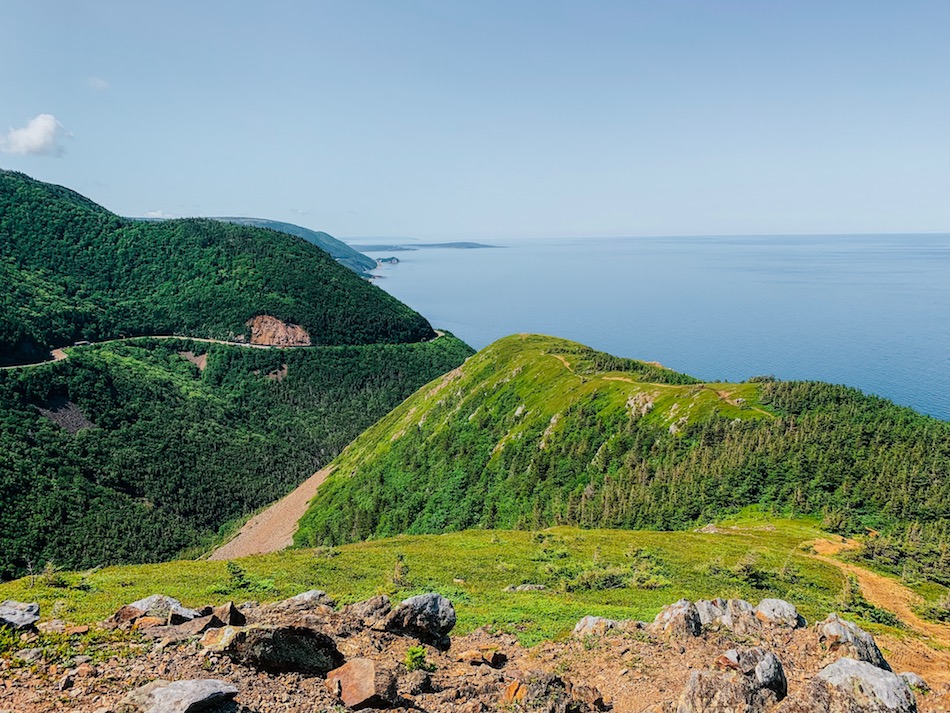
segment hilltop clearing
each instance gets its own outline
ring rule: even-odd
[[[537,335],[515,335],[492,344],[452,372],[428,384],[358,438],[335,462],[335,471],[321,487],[297,534],[298,544],[320,545],[405,533],[441,532],[475,527],[532,528],[563,524],[597,527],[678,529],[699,526],[752,503],[823,515],[828,526],[842,533],[864,533],[867,526],[881,532],[867,552],[889,566],[909,563],[916,575],[949,583],[950,425],[848,388],[818,383],[759,380],[738,384],[708,384],[658,366],[603,354],[569,341]]]
[[[834,539],[810,521],[778,519],[748,514],[700,533],[595,531],[561,528],[531,532],[496,531],[393,538],[330,549],[296,550],[228,562],[200,561],[114,567],[83,573],[59,573],[0,585],[0,598],[35,602],[64,621],[94,627],[87,633],[57,634],[55,621],[27,643],[0,637],[0,660],[10,661],[0,702],[25,713],[53,711],[50,691],[67,691],[58,705],[82,711],[82,705],[114,705],[131,689],[157,679],[219,679],[235,686],[241,710],[262,713],[329,708],[344,692],[324,682],[342,674],[313,669],[319,658],[299,659],[291,637],[304,637],[335,658],[326,668],[369,659],[397,688],[378,687],[381,708],[414,707],[435,712],[462,710],[544,710],[543,701],[575,702],[564,710],[595,711],[609,705],[618,713],[676,711],[676,702],[693,697],[752,695],[758,688],[737,687],[729,650],[774,652],[783,669],[788,688],[772,687],[776,695],[739,710],[818,712],[820,672],[844,656],[922,674],[933,691],[916,690],[917,711],[940,711],[950,691],[946,654],[853,591],[838,564],[814,556],[811,543]],[[183,602],[176,626],[167,626],[150,611],[123,609],[111,622],[120,629],[103,633],[95,625],[123,606],[159,592]],[[430,614],[407,629],[396,612],[424,592],[440,593],[452,603],[452,617]],[[224,606],[205,619],[201,606],[251,599],[238,614]],[[827,614],[833,611],[875,636],[879,650],[862,631]],[[80,652],[90,658],[82,671],[71,668]],[[895,676],[873,674],[900,686]],[[31,657],[32,664],[16,663],[19,656]]]

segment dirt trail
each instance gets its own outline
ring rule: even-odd
[[[877,636],[878,641],[886,650],[887,658],[896,671],[912,670],[919,673],[931,684],[950,684],[950,626],[926,621],[917,615],[913,609],[922,599],[894,578],[884,576],[854,564],[833,558],[841,552],[856,549],[860,545],[855,541],[842,538],[837,541],[822,539],[812,542],[816,559],[838,568],[845,574],[854,576],[865,599],[871,604],[894,613],[909,630],[922,638],[898,638],[886,635]]]
[[[332,471],[332,467],[327,467],[314,474],[289,494],[249,520],[234,538],[211,553],[207,559],[214,560],[225,560],[279,551],[293,545],[293,536],[297,529],[298,523],[321,484]]]

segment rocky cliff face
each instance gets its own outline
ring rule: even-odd
[[[270,315],[259,315],[246,322],[251,331],[250,344],[286,347],[301,346],[312,346],[311,338],[307,331],[301,326],[285,322]]]

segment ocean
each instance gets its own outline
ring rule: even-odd
[[[376,284],[427,317],[436,328],[445,328],[477,349],[503,336],[519,332],[538,332],[568,338],[616,355],[652,361],[706,380],[738,381],[767,373],[786,380],[818,380],[849,385],[945,420],[950,420],[950,234],[916,235],[744,236],[522,240],[489,241],[499,249],[422,248],[410,251],[368,251],[373,258],[396,256],[400,263],[380,265]]]

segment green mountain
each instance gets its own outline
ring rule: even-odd
[[[384,415],[419,386],[461,363],[472,350],[448,334],[432,341],[413,344],[345,346],[279,350],[199,343],[186,340],[141,338],[69,349],[67,360],[0,372],[0,580],[48,563],[80,569],[108,563],[156,561],[180,555],[186,548],[202,551],[215,541],[220,529],[281,497],[337,455],[358,433]]]
[[[215,220],[235,224],[269,229],[296,236],[316,245],[328,253],[338,262],[361,275],[365,274],[376,267],[376,261],[325,232],[311,230],[301,226],[289,223],[264,219],[240,217],[216,217]]]
[[[950,424],[848,388],[821,383],[762,380],[739,384],[708,384],[651,364],[613,357],[568,341],[536,335],[517,335],[497,341],[447,375],[427,385],[359,437],[336,461],[336,470],[318,492],[297,533],[298,544],[332,544],[404,533],[433,533],[474,528],[530,528],[561,524],[589,527],[676,529],[696,527],[752,504],[823,515],[826,526],[854,534],[868,527],[884,533],[869,541],[864,554],[885,566],[916,568],[934,579],[950,581]]]
[[[0,172],[0,364],[42,358],[51,348],[83,340],[95,341],[123,335],[170,334],[231,339],[248,336],[248,319],[265,314],[303,327],[317,345],[415,342],[435,336],[424,318],[341,265],[316,245],[281,232],[200,219],[146,222],[123,219],[66,188],[39,182],[17,172]]]

